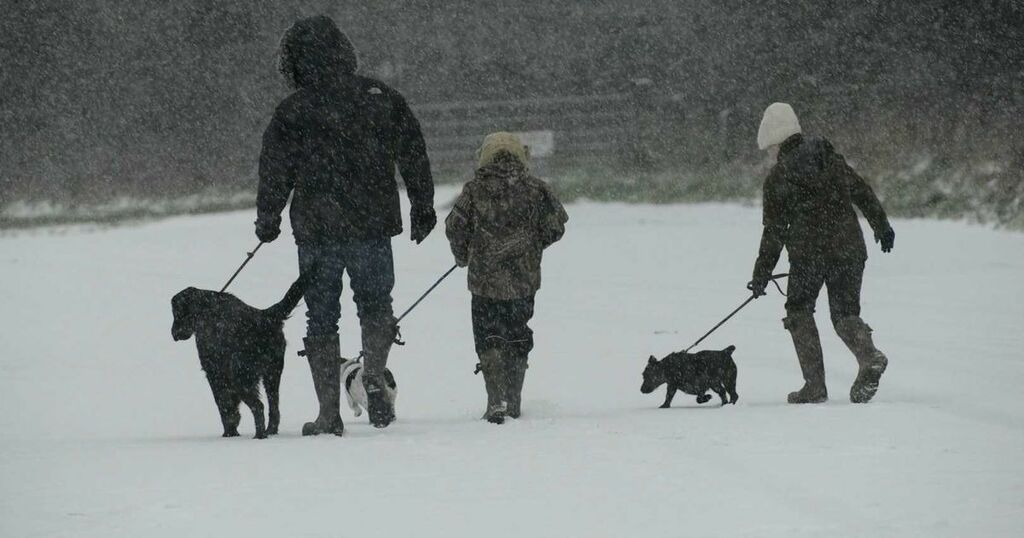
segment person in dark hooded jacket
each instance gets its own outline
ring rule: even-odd
[[[788,395],[789,403],[819,403],[827,400],[823,358],[819,335],[813,315],[818,294],[823,286],[827,287],[831,317],[835,330],[857,359],[860,369],[850,392],[850,400],[856,403],[866,403],[876,394],[879,381],[888,363],[886,356],[874,346],[871,329],[860,317],[860,293],[867,251],[854,205],[863,212],[884,252],[892,251],[895,235],[884,210],[871,188],[846,162],[824,138],[804,137],[793,109],[786,103],[774,103],[765,110],[758,137],[759,148],[777,152],[777,161],[763,184],[763,231],[759,252],[749,287],[757,297],[763,295],[783,248],[787,248],[790,264],[789,283],[784,326],[791,334],[805,382],[803,388]]]
[[[403,231],[395,169],[399,170],[411,202],[411,238],[419,244],[437,224],[433,204],[434,189],[425,144],[419,124],[402,96],[382,82],[357,75],[357,57],[352,44],[329,17],[317,16],[296,21],[281,39],[278,68],[294,92],[280,103],[264,133],[259,165],[256,234],[263,243],[275,240],[280,232],[281,214],[291,196],[290,220],[298,251],[300,270],[310,280],[305,294],[308,322],[304,344],[320,406],[318,419],[303,426],[303,435],[344,432],[339,407],[341,358],[338,331],[343,272],[348,272],[362,329],[364,376],[371,424],[385,428],[394,418],[394,410],[384,396],[384,367],[397,330],[391,302],[394,277],[391,238]]]
[[[502,423],[506,415],[517,419],[521,412],[522,393],[529,354],[533,347],[533,332],[527,325],[534,313],[534,298],[541,285],[541,262],[543,251],[562,238],[568,217],[563,207],[546,183],[528,173],[528,150],[514,134],[504,132],[487,135],[480,150],[478,168],[473,179],[467,183],[446,220],[446,233],[457,265],[468,268],[468,286],[472,294],[471,311],[475,344],[488,398],[484,418],[493,423]]]

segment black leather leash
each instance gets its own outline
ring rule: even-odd
[[[240,273],[248,263],[249,263],[256,253],[264,243],[261,241],[252,251],[247,253],[247,257],[246,258],[239,267],[229,279],[220,291],[222,293],[226,292],[225,291],[233,281]]]
[[[751,302],[759,296],[752,294],[751,297],[747,298],[744,302],[723,319],[689,347],[684,350],[684,354],[688,352],[699,344],[724,324],[736,314]],[[783,296],[786,296],[786,294],[776,280],[781,278],[788,277],[788,273],[774,274],[769,279]]]

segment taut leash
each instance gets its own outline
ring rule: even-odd
[[[246,258],[239,267],[229,279],[220,291],[222,293],[224,292],[238,275],[251,260],[255,254],[265,242],[261,241],[252,251],[247,253],[247,257]]]
[[[752,295],[706,333],[690,346],[684,350],[684,354],[699,344],[724,324],[736,314],[751,302],[757,298],[757,295]],[[774,274],[769,279],[783,296],[786,296],[786,294],[776,280],[781,278],[788,277],[788,273]]]

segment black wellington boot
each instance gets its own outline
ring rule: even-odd
[[[522,392],[528,367],[528,358],[524,356],[513,357],[506,361],[505,366],[507,389],[507,413],[509,417],[516,419],[521,416],[522,398]]]
[[[395,411],[392,403],[388,400],[385,389],[386,385],[384,374],[390,350],[397,335],[397,327],[394,317],[390,315],[382,318],[363,320],[362,325],[362,336],[364,360],[363,382],[367,393],[369,422],[376,428],[385,428],[395,420]]]
[[[496,349],[490,349],[480,355],[480,366],[484,378],[487,395],[487,407],[482,418],[494,424],[503,424],[508,411],[507,396],[507,374],[504,367],[505,358],[503,353]]]
[[[340,376],[341,364],[339,339],[337,335],[306,337],[304,341],[307,359],[309,363],[315,391],[320,405],[319,414],[315,421],[304,424],[301,434],[305,436],[324,434],[342,435],[344,431],[344,424],[340,414]]]
[[[786,328],[791,334],[798,359],[805,382],[802,388],[788,395],[787,401],[792,404],[805,404],[822,403],[828,400],[824,369],[823,358],[819,334],[812,314],[797,313],[789,316],[783,320]]]
[[[850,390],[850,400],[854,403],[868,403],[877,392],[880,379],[887,367],[888,361],[886,356],[873,345],[872,330],[859,316],[850,316],[840,320],[834,325],[837,333],[857,359],[859,366],[858,374]]]

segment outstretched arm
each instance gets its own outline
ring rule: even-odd
[[[780,257],[784,244],[784,238],[788,225],[785,217],[784,204],[781,194],[777,191],[773,177],[769,176],[765,183],[763,198],[763,228],[758,257],[755,261],[752,280],[748,287],[757,295],[762,295],[770,279],[772,272]]]
[[[408,195],[413,208],[424,207],[433,208],[434,188],[426,146],[419,122],[403,97],[395,93],[393,97],[395,106],[394,119],[398,132],[396,161],[399,171],[406,186]]]
[[[256,223],[257,235],[261,241],[270,242],[277,238],[280,230],[281,214],[294,187],[294,172],[298,157],[293,133],[288,125],[280,108],[275,113],[264,133],[259,163],[259,184],[257,198],[257,219]]]
[[[873,231],[876,242],[881,242],[883,252],[889,252],[892,248],[895,235],[888,220],[887,215],[878,198],[867,182],[848,165],[842,155],[836,154],[834,164],[848,189],[853,204],[857,206],[868,221]]]

